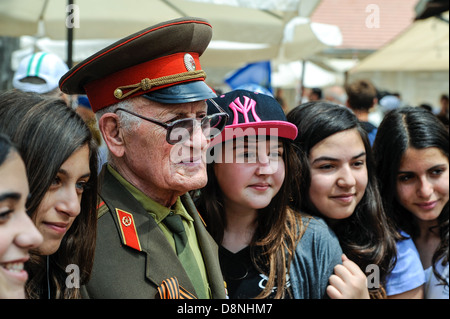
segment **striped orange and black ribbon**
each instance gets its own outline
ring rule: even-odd
[[[158,291],[161,299],[197,299],[194,295],[181,286],[180,286],[176,277],[172,277],[163,281],[160,287],[158,287]]]

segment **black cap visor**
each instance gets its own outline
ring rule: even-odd
[[[194,81],[190,82],[187,82],[175,85],[151,92],[141,95],[150,100],[166,104],[173,104],[186,103],[204,100],[217,97],[213,90],[203,81]]]

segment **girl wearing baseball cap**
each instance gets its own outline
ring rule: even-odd
[[[270,96],[243,90],[237,90],[208,101],[212,112],[215,104],[229,115],[228,123],[222,133],[211,142],[208,161],[208,183],[202,191],[199,200],[200,213],[204,215],[208,229],[219,246],[219,258],[230,298],[296,298],[300,299],[313,298],[317,299],[325,297],[328,280],[335,266],[340,263],[342,252],[336,237],[322,219],[301,214],[290,207],[292,193],[298,193],[297,184],[301,175],[297,156],[291,143],[297,134],[297,128],[287,121],[281,106]]]

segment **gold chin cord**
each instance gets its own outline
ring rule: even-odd
[[[206,74],[202,69],[197,71],[190,71],[178,74],[170,75],[150,80],[151,79],[147,78],[142,79],[139,83],[134,84],[125,86],[120,86],[114,90],[114,96],[120,100],[125,98],[141,90],[144,91],[150,90],[151,88],[190,80],[199,79],[201,78],[206,79]],[[124,94],[124,90],[128,90],[131,89],[131,90],[125,93]]]

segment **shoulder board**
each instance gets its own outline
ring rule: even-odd
[[[201,220],[205,227],[207,227],[207,226],[203,218],[198,210],[197,211],[197,212]]]
[[[99,219],[105,214],[109,211],[109,209],[107,205],[106,205],[104,201],[101,201],[97,206],[97,218]]]

